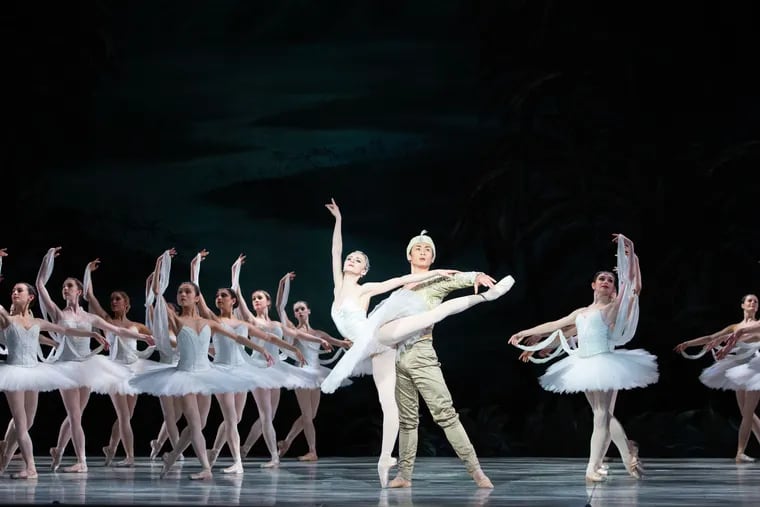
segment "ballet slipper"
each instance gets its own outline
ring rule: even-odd
[[[298,457],[298,460],[304,462],[314,462],[318,461],[318,457],[316,453],[310,452],[306,454]]]
[[[279,457],[283,457],[287,452],[289,450],[290,444],[286,442],[288,441],[282,440],[277,442],[278,452]]]
[[[280,464],[279,459],[274,461],[274,459],[266,463],[261,464],[261,468],[265,468],[274,469],[279,468]]]
[[[154,439],[150,441],[151,452],[150,455],[150,460],[155,460],[157,457],[160,451],[162,446],[158,443],[158,440]]]
[[[51,471],[57,471],[60,466],[61,461],[62,457],[61,454],[56,447],[50,447],[49,452],[52,458],[51,465]]]
[[[480,468],[479,468],[471,474],[473,479],[478,487],[479,488],[484,488],[493,489],[494,487],[493,483],[490,480]]]
[[[162,458],[163,464],[162,469],[160,473],[160,478],[164,478],[173,466],[177,460],[176,456],[173,456],[173,452],[163,453]]]
[[[603,482],[605,479],[605,477],[597,472],[590,473],[586,472],[585,478],[586,482]]]
[[[194,474],[190,474],[189,478],[192,480],[207,480],[212,478],[213,476],[210,468],[204,468],[201,472]]]
[[[86,463],[77,463],[75,464],[70,466],[63,469],[63,472],[68,473],[86,473],[88,470]]]
[[[236,462],[230,466],[223,469],[223,473],[226,474],[243,474],[244,472],[243,466],[241,461]]]
[[[107,467],[110,466],[114,458],[115,454],[115,452],[109,447],[111,446],[105,446],[101,449],[105,456],[105,465],[103,465]]]
[[[735,459],[736,463],[752,463],[756,461],[755,458],[750,457],[743,453],[740,453],[736,455]]]
[[[377,470],[382,489],[388,487],[388,480],[390,469],[397,464],[396,458],[386,456],[380,458],[377,464]]]
[[[130,468],[135,466],[134,458],[124,458],[126,459],[120,461],[115,464],[116,467],[128,467]]]
[[[397,476],[388,483],[388,488],[409,488],[412,486],[412,482],[401,477],[401,476]]]
[[[210,467],[213,467],[217,459],[220,452],[220,450],[212,449],[207,449],[206,451],[207,457],[209,464]]]
[[[508,275],[495,284],[495,285],[484,292],[480,295],[487,301],[492,301],[500,297],[508,292],[514,284],[515,282],[514,278],[510,275]]]
[[[38,475],[36,469],[28,470],[23,470],[17,473],[13,473],[10,477],[13,479],[37,479]]]

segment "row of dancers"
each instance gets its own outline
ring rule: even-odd
[[[308,305],[300,300],[293,305],[297,322],[292,322],[285,312],[293,273],[286,274],[279,282],[276,304],[279,322],[270,318],[271,297],[263,289],[252,292],[250,310],[238,281],[245,258],[242,254],[233,264],[231,285],[217,290],[212,312],[200,291],[200,266],[209,253],[202,250],[192,261],[190,281],[179,284],[176,307],[165,300],[174,249],[162,253],[146,283],[146,323],[128,321],[129,297],[119,290],[111,293],[111,315],[103,309],[95,296],[92,273],[99,268],[99,259],[88,264],[82,281],[67,277],[61,290],[66,305],[57,307],[45,288],[60,248],[49,249],[34,285],[19,283],[13,286],[11,311],[0,309],[0,322],[7,348],[7,361],[0,366],[0,390],[6,392],[13,420],[0,447],[0,469],[4,469],[19,446],[25,467],[12,477],[29,478],[37,476],[29,433],[40,391],[60,390],[67,415],[59,433],[58,445],[50,450],[55,470],[70,439],[78,461],[65,471],[87,472],[81,417],[91,392],[110,394],[117,416],[108,446],[103,449],[109,464],[120,442],[127,456],[122,465],[134,464],[134,445],[130,421],[138,393],[158,396],[165,419],[158,437],[151,442],[151,455],[156,457],[167,439],[173,450],[163,455],[163,477],[191,444],[202,468],[190,478],[208,479],[217,456],[226,443],[234,462],[224,473],[243,473],[242,458],[262,435],[272,458],[264,466],[272,468],[302,430],[310,447],[303,460],[317,460],[314,421],[321,395],[350,384],[352,377],[371,373],[383,413],[383,433],[377,469],[381,487],[410,487],[416,451],[420,395],[478,487],[493,488],[455,411],[433,345],[433,326],[447,317],[506,294],[515,282],[511,275],[497,281],[485,273],[430,269],[436,254],[435,243],[425,231],[410,240],[405,251],[412,273],[380,282],[361,282],[369,270],[369,257],[357,249],[343,258],[342,215],[334,200],[325,206],[334,217],[332,242],[333,302],[330,314],[343,339],[337,339],[308,325]],[[612,442],[618,448],[627,471],[636,478],[642,474],[637,449],[613,414],[618,390],[647,386],[658,380],[656,357],[643,350],[622,349],[636,332],[641,275],[632,241],[621,234],[612,236],[617,245],[617,269],[596,273],[592,280],[593,302],[559,319],[515,333],[508,341],[524,350],[521,359],[544,363],[566,353],[567,357],[552,364],[539,381],[545,389],[561,393],[584,392],[595,416],[586,480],[602,481],[608,471],[602,460]],[[272,422],[282,387],[294,390],[302,413],[283,442],[277,442]],[[242,446],[238,429],[246,397],[251,390],[260,415]],[[213,445],[208,450],[203,434],[213,394],[224,416]],[[319,351],[335,347],[345,351],[331,370],[320,363]],[[444,300],[452,291],[473,286],[474,294]],[[371,297],[390,292],[389,296],[367,313]],[[44,318],[34,318],[30,309],[38,299]],[[744,338],[738,332],[720,337],[730,343]],[[398,475],[389,481],[389,470],[398,464]],[[390,455],[398,438],[399,460]],[[41,352],[40,343],[53,347],[47,356]],[[80,307],[80,297],[89,301],[89,312]],[[147,342],[148,349],[138,350],[137,341]],[[186,424],[180,433],[177,423],[182,416]],[[91,351],[93,338],[100,346]],[[148,359],[157,351],[158,361]]]

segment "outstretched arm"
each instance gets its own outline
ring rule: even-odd
[[[88,311],[95,314],[104,319],[110,319],[110,317],[100,304],[95,295],[94,291],[94,287],[92,282],[91,273],[97,270],[101,261],[98,258],[88,264],[85,271],[84,283],[85,287],[84,299],[89,303]]]
[[[274,365],[274,358],[263,348],[253,342],[247,337],[242,336],[232,332],[227,329],[215,320],[209,320],[208,324],[213,332],[227,337],[246,347],[250,348],[259,352],[265,357],[269,366]]]
[[[510,344],[515,345],[519,344],[524,338],[534,335],[550,334],[558,329],[566,327],[574,324],[576,316],[586,308],[581,308],[558,320],[547,322],[525,330],[520,331],[512,336],[509,341]]]
[[[325,332],[320,330],[314,329],[310,329],[310,334],[316,337],[320,338],[324,340],[330,344],[335,347],[345,348],[349,348],[353,343],[349,340],[343,340],[337,339]]]
[[[679,353],[690,347],[702,345],[706,345],[723,336],[731,334],[736,329],[736,324],[732,324],[727,326],[721,330],[711,334],[682,342],[675,346],[674,351],[679,352]]]
[[[369,282],[361,285],[362,291],[362,295],[372,296],[384,293],[405,285],[424,281],[434,277],[449,277],[459,272],[455,270],[437,269],[426,272],[406,275],[400,277],[396,277],[382,282]]]
[[[286,341],[281,339],[276,334],[265,332],[249,323],[248,324],[249,334],[257,337],[274,344],[279,348],[283,350],[287,350],[291,352],[301,364],[305,364],[305,358],[299,349]],[[285,329],[281,326],[283,333],[286,333]]]
[[[107,349],[108,349],[108,342],[102,335],[94,331],[89,331],[76,328],[64,328],[64,327],[50,322],[44,319],[35,318],[35,321],[39,326],[41,332],[52,332],[57,333],[60,335],[64,335],[91,338],[95,339]]]
[[[332,268],[334,283],[334,297],[337,297],[342,287],[343,280],[342,263],[342,216],[339,208],[334,199],[331,199],[331,203],[325,205],[326,207],[335,218],[335,222],[332,239],[332,245],[331,249],[332,255]]]
[[[199,278],[201,262],[208,256],[209,252],[205,249],[203,249],[195,256],[191,262],[190,268],[191,274],[191,282],[195,283],[200,288]],[[216,317],[211,309],[209,308],[201,291],[199,291],[199,303],[198,307],[200,316],[205,319],[216,320]]]
[[[326,340],[322,338],[318,337],[299,329],[293,327],[289,328],[282,326],[280,327],[283,331],[283,335],[296,339],[320,343],[320,344],[324,350],[331,351],[333,348],[331,344]]]
[[[154,345],[153,337],[149,334],[142,333],[123,327],[118,327],[110,323],[98,316],[90,314],[91,325],[105,331],[109,331],[118,336],[127,337],[146,342],[150,345]]]
[[[52,320],[56,321],[60,320],[61,314],[60,310],[52,300],[45,286],[52,273],[54,264],[54,260],[60,253],[61,247],[56,247],[48,250],[43,260],[36,279],[36,287],[40,300],[40,304],[43,314],[47,314]]]

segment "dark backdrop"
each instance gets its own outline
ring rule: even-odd
[[[593,2],[521,1],[187,1],[138,2],[85,0],[76,2],[13,2],[3,13],[5,127],[2,143],[4,224],[0,246],[8,248],[3,295],[19,280],[32,281],[47,247],[64,246],[49,288],[60,303],[58,288],[65,276],[81,276],[87,260],[102,259],[94,287],[104,302],[110,290],[123,289],[133,295],[131,318],[142,320],[142,285],[157,255],[172,245],[178,249],[169,296],[186,277],[189,260],[202,247],[212,252],[203,266],[202,285],[207,296],[228,283],[229,266],[240,251],[248,255],[242,278],[244,289],[264,288],[273,293],[283,272],[297,271],[292,297],[312,302],[314,326],[337,334],[329,316],[331,285],[329,257],[332,219],[322,205],[334,196],[343,209],[345,249],[362,248],[372,259],[371,281],[408,272],[403,247],[423,227],[437,240],[439,267],[483,270],[497,277],[513,274],[518,284],[505,298],[446,320],[436,328],[436,346],[459,413],[480,455],[586,455],[591,422],[584,398],[543,393],[535,380],[544,367],[522,364],[505,340],[517,330],[559,317],[591,301],[591,274],[615,263],[610,233],[623,232],[636,242],[644,278],[639,332],[630,345],[657,353],[662,376],[658,385],[621,394],[616,412],[644,454],[658,456],[732,456],[739,414],[732,393],[707,390],[696,378],[710,360],[689,361],[671,352],[676,342],[712,332],[741,318],[740,297],[758,289],[757,164],[760,155],[758,82],[753,69],[760,37],[748,3],[640,3],[624,7]],[[322,455],[378,454],[381,414],[370,378],[323,399],[317,421],[319,450]],[[93,396],[84,418],[90,455],[98,454],[115,415],[106,396]],[[57,393],[42,394],[34,435],[38,453],[51,446],[64,412]],[[141,397],[134,420],[138,453],[145,453],[162,420],[156,399]],[[451,450],[423,408],[420,454],[451,455]],[[285,391],[274,425],[282,437],[298,412],[293,394]],[[255,408],[250,399],[241,432],[254,420]],[[220,418],[214,407],[208,429],[211,436]]]

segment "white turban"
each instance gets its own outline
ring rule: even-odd
[[[410,255],[412,249],[415,245],[420,244],[424,244],[429,245],[432,249],[433,255],[433,259],[435,259],[436,252],[436,248],[434,243],[431,237],[427,235],[427,230],[422,230],[420,234],[412,238],[411,239],[408,244],[406,250],[407,255]]]

